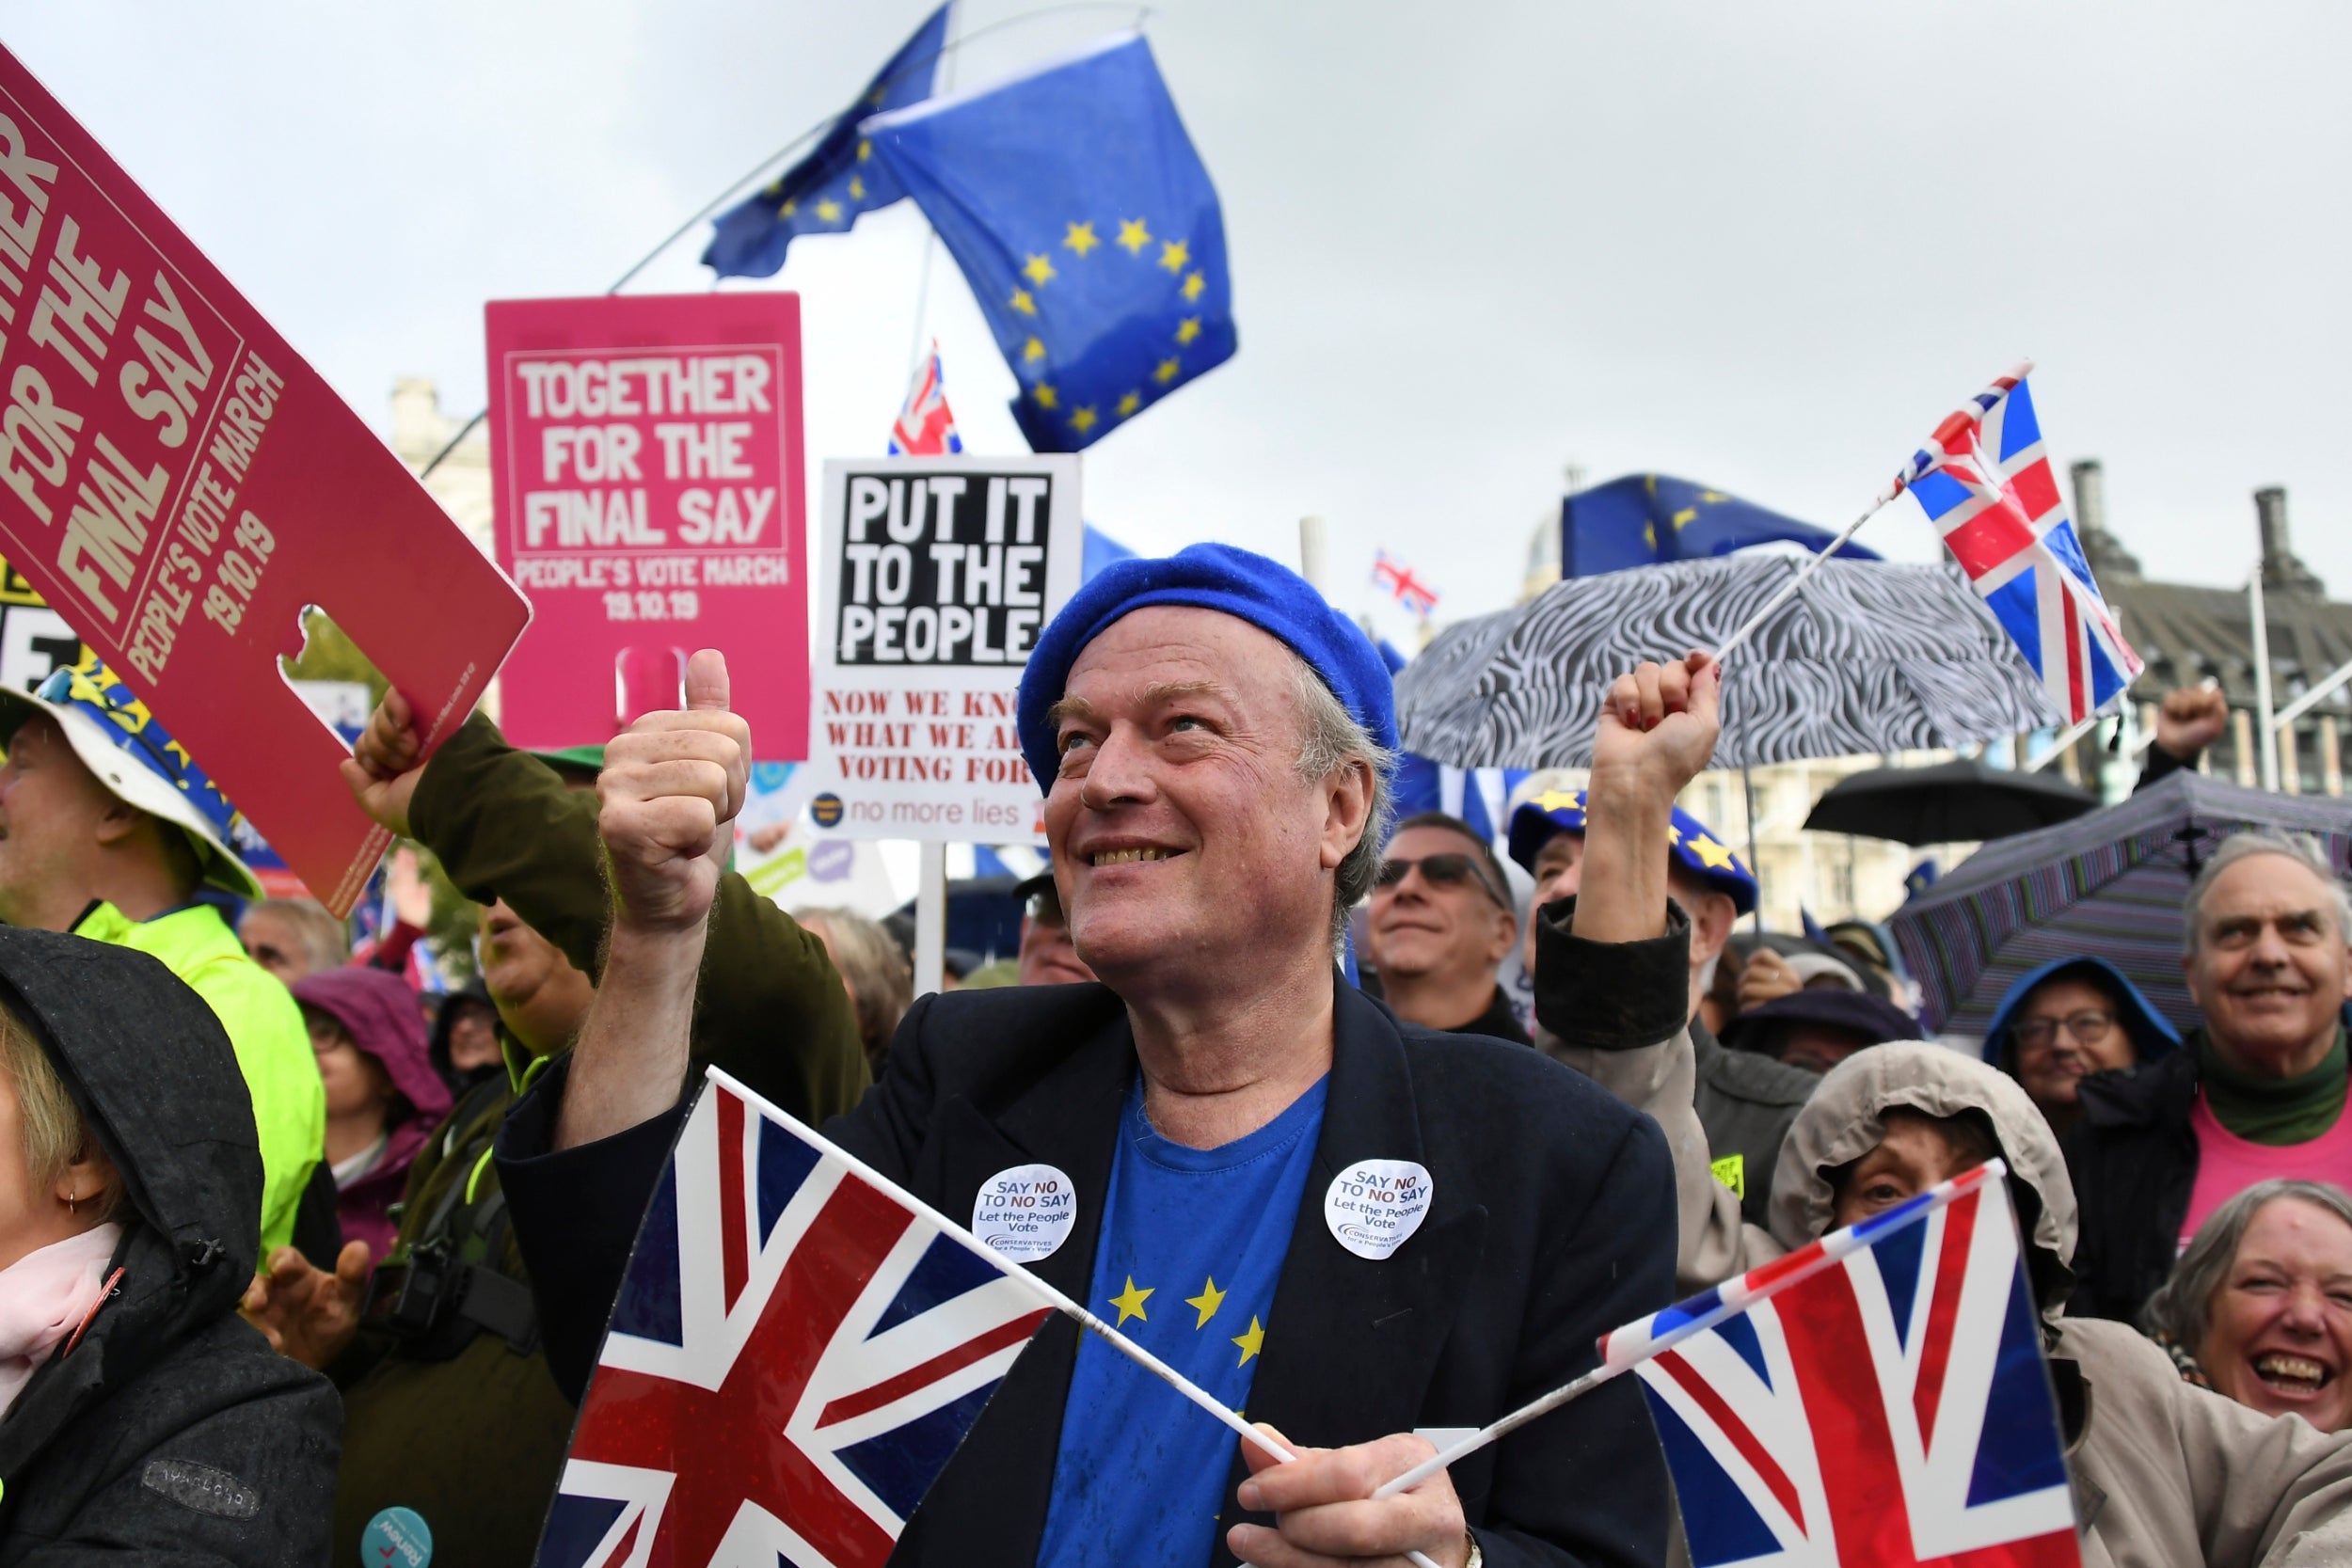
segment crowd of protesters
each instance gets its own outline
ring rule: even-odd
[[[1732,848],[1675,801],[1712,752],[1715,673],[1705,656],[1628,673],[1600,714],[1591,770],[1529,779],[1499,845],[1442,812],[1387,820],[1396,731],[1387,673],[1359,631],[1285,568],[1240,550],[1203,546],[1104,571],[1042,632],[1021,687],[1020,740],[1044,788],[1053,870],[1025,882],[1014,983],[913,998],[910,952],[889,925],[834,907],[787,913],[724,865],[752,749],[715,654],[689,664],[685,710],[649,715],[601,747],[526,752],[478,714],[425,760],[405,702],[388,694],[345,768],[355,798],[474,907],[469,932],[430,934],[420,907],[365,943],[311,901],[267,896],[99,668],[0,704],[0,1560],[353,1564],[383,1510],[414,1510],[445,1563],[529,1564],[636,1227],[705,1068],[716,1065],[950,1214],[998,1167],[1052,1163],[1089,1199],[1041,1276],[1082,1299],[1215,1264],[1260,1340],[1217,1392],[1301,1453],[1275,1466],[1058,1322],[1018,1362],[907,1530],[900,1561],[1208,1561],[1664,1562],[1679,1548],[1664,1466],[1633,1385],[1615,1383],[1388,1500],[1369,1488],[1431,1452],[1427,1429],[1475,1427],[1592,1366],[1596,1337],[1997,1157],[2009,1166],[2089,1563],[2352,1561],[2352,1118],[2346,1116],[2352,897],[2311,844],[2255,831],[2227,838],[2183,891],[2184,968],[2200,1022],[2183,1032],[2098,953],[2062,957],[2018,980],[1970,1051],[1922,1041],[1914,991],[1883,927],[1850,921],[1810,940],[1738,929],[1760,890]],[[1383,1269],[1324,1237],[1314,1164],[1378,1155],[1416,1160],[1433,1183],[1411,1269]],[[2191,765],[2226,721],[2215,692],[2168,699],[2149,776]],[[434,942],[464,949],[454,989],[419,990]],[[1534,980],[1530,1018],[1501,981],[1515,957]]]

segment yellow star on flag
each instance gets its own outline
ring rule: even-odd
[[[1709,836],[1702,834],[1691,840],[1689,847],[1704,864],[1711,869],[1727,869],[1733,864],[1734,857],[1727,847]]]
[[[1020,273],[1040,288],[1057,275],[1049,258],[1042,254],[1033,254],[1028,257]]]
[[[1123,1292],[1109,1298],[1109,1303],[1119,1310],[1118,1324],[1122,1325],[1131,1317],[1149,1322],[1144,1305],[1149,1296],[1154,1292],[1155,1288],[1138,1289],[1128,1275]]]
[[[1130,417],[1140,408],[1141,400],[1137,391],[1132,390],[1120,398],[1116,406],[1116,414],[1121,418]]]
[[[1094,231],[1092,221],[1068,223],[1064,245],[1082,258],[1101,243]]]
[[[1170,382],[1181,372],[1181,364],[1177,358],[1171,357],[1161,362],[1154,371],[1154,378],[1163,384]]]
[[[1158,264],[1172,273],[1181,272],[1189,261],[1188,244],[1182,240],[1163,244]]]
[[[1048,409],[1052,409],[1057,406],[1057,390],[1052,385],[1040,382],[1032,389],[1032,394],[1039,406]]]
[[[1047,350],[1039,338],[1031,337],[1023,347],[1024,363],[1033,363],[1045,357]]]
[[[1083,435],[1089,431],[1098,420],[1096,410],[1090,405],[1080,405],[1071,416],[1070,423],[1074,430]]]
[[[1011,294],[1009,302],[1012,308],[1025,315],[1035,316],[1037,312],[1034,297],[1026,289],[1016,289]]]
[[[1534,799],[1534,803],[1541,810],[1547,813],[1558,810],[1580,811],[1583,808],[1581,794],[1571,791],[1567,792],[1548,790]]]
[[[1216,1288],[1212,1275],[1207,1279],[1201,1293],[1185,1299],[1185,1304],[1196,1308],[1199,1315],[1195,1329],[1203,1328],[1216,1313],[1228,1292]]]
[[[1681,831],[1679,827],[1669,823],[1668,834],[1670,845],[1679,845],[1681,841]]]
[[[783,201],[778,210],[778,216],[788,218],[796,214],[798,208],[797,198]]]
[[[859,162],[863,162],[870,159],[872,150],[870,140],[860,140],[856,155]]]
[[[1205,287],[1205,280],[1200,273],[1195,271],[1186,277],[1180,291],[1184,300],[1188,303],[1196,302]]]
[[[1137,255],[1151,243],[1152,238],[1142,218],[1120,221],[1116,243],[1128,249],[1131,254]]]
[[[1246,1365],[1252,1358],[1260,1354],[1263,1342],[1263,1331],[1259,1319],[1253,1314],[1249,1327],[1246,1332],[1232,1338],[1231,1342],[1234,1343],[1242,1352],[1237,1367]]]
[[[1200,319],[1196,317],[1183,319],[1175,334],[1176,341],[1181,345],[1189,344],[1198,337],[1201,329]]]
[[[851,198],[862,201],[866,194],[861,177],[853,174],[850,179],[847,187]]]
[[[842,214],[842,210],[839,204],[829,198],[818,203],[816,212],[820,220],[829,223],[838,221]]]

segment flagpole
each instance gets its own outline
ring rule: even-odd
[[[1713,653],[1719,664],[1750,637],[1794,594],[1820,566],[1854,536],[1861,527],[1897,498],[1946,453],[1945,434],[1953,429],[1953,420],[1963,420],[1969,425],[1979,424],[1989,408],[1973,402],[1946,420],[1937,433],[1862,515],[1850,523],[1741,625]],[[2025,379],[2033,369],[2031,360],[2024,360],[2005,377],[2010,388]]]
[[[1189,1402],[1279,1463],[1292,1463],[1297,1456],[1207,1393],[1165,1362],[1027,1268],[987,1246],[966,1228],[780,1108],[715,1065],[706,1069],[707,1080],[734,1093],[771,1119],[784,1122],[861,1179],[914,1211],[946,1236],[996,1269],[1018,1278],[1026,1288],[1156,1376]],[[1438,1568],[1424,1553],[1406,1553],[1418,1568]]]
[[[1963,1195],[2007,1176],[2006,1163],[1997,1157],[1914,1198],[1902,1213],[1892,1210],[1843,1230],[1830,1232],[1814,1244],[1821,1249],[1810,1260],[1773,1274],[1761,1290],[1740,1289],[1746,1275],[1726,1281],[1710,1292],[1715,1305],[1649,1339],[1634,1354],[1614,1362],[1607,1358],[1605,1336],[1602,1365],[1460,1440],[1375,1489],[1372,1499],[1380,1500],[1414,1486],[1507,1434],[1775,1294],[1840,1263],[1893,1229],[1918,1221]],[[1766,1267],[1778,1269],[1796,1254]]]

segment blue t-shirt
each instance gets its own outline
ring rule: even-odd
[[[1227,1406],[1245,1412],[1259,1352],[1313,1160],[1328,1082],[1322,1079],[1264,1128],[1215,1149],[1194,1149],[1161,1138],[1146,1118],[1139,1076],[1125,1102],[1088,1306]],[[1040,1568],[1093,1568],[1099,1564],[1185,1564],[1207,1560],[1237,1436],[1091,1332],[1077,1348],[1039,1559]]]

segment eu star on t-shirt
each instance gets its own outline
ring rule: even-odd
[[[1274,1296],[1313,1161],[1328,1080],[1320,1081],[1264,1128],[1215,1149],[1196,1149],[1162,1139],[1145,1117],[1139,1076],[1125,1102],[1088,1306],[1230,1408],[1245,1412]],[[1039,1568],[1093,1568],[1100,1564],[1191,1564],[1208,1560],[1237,1436],[1092,1333],[1082,1336],[1065,1409]]]

